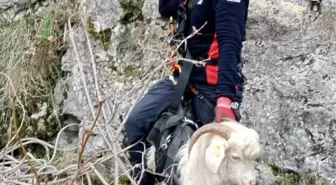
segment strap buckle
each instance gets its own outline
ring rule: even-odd
[[[199,128],[197,124],[193,121],[192,120],[185,117],[184,117],[182,121],[185,122],[189,123],[195,126],[196,130],[197,129]]]
[[[173,135],[174,134],[169,134],[166,139],[165,141],[166,142],[162,144],[159,148],[160,149],[166,150],[168,148],[168,144],[169,144]]]

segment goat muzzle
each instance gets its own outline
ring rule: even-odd
[[[210,123],[201,127],[193,133],[192,137],[191,137],[189,146],[188,151],[188,153],[189,155],[194,144],[203,134],[210,133],[217,135],[227,140],[229,139],[233,130],[227,126],[224,125],[219,123]]]

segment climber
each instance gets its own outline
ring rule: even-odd
[[[192,27],[199,28],[206,22],[207,23],[200,32],[200,35],[196,35],[187,42],[187,48],[193,59],[201,59],[211,58],[205,67],[200,67],[194,66],[190,75],[189,82],[208,100],[214,105],[211,107],[207,106],[201,99],[194,97],[193,102],[197,119],[205,124],[211,122],[215,119],[218,122],[224,115],[234,120],[240,120],[238,108],[242,101],[242,84],[244,80],[239,74],[238,65],[240,58],[242,47],[242,43],[245,39],[245,28],[248,12],[249,0],[197,0],[186,24],[186,28],[183,33],[186,35],[192,34]],[[140,139],[146,137],[152,125],[160,116],[162,112],[166,110],[172,98],[175,86],[169,77],[166,77],[152,86],[144,96],[135,106],[131,112],[125,126],[127,140],[129,145],[136,142]],[[182,6],[182,0],[159,0],[159,11],[162,16],[167,17],[173,16],[175,18],[179,16],[178,13],[179,6]],[[134,145],[129,154],[132,165],[140,167],[134,169],[134,176],[140,177],[141,171],[143,144]],[[150,174],[145,172],[142,177],[141,184],[149,185],[154,183]]]

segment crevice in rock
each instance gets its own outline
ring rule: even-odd
[[[74,115],[69,113],[66,113],[64,114],[59,117],[61,121],[66,122],[76,123],[80,124],[81,120],[80,121],[78,117]]]
[[[89,16],[87,20],[87,27],[88,33],[92,35],[98,40],[100,40],[102,47],[105,51],[109,50],[111,36],[112,34],[112,30],[111,28],[99,31],[100,32],[95,32],[94,27],[94,25],[91,17]]]

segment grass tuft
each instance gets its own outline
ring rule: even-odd
[[[55,120],[51,119],[51,115],[53,111],[52,96],[54,87],[58,78],[62,76],[61,67],[61,58],[64,54],[66,45],[63,39],[64,35],[64,28],[70,15],[74,13],[75,9],[75,4],[70,0],[66,0],[53,4],[51,4],[42,11],[36,14],[27,16],[20,20],[12,22],[9,22],[0,15],[0,72],[5,73],[12,81],[15,89],[19,98],[23,101],[24,107],[28,114],[24,119],[22,116],[22,110],[18,110],[18,121],[24,120],[24,128],[20,134],[22,136],[37,136],[42,139],[46,139],[52,137],[59,129],[61,125]],[[6,138],[10,137],[7,131],[9,127],[11,111],[10,100],[12,94],[9,82],[4,76],[0,76],[0,133]],[[46,107],[47,112],[37,119],[30,118],[32,114],[40,112],[40,111]],[[8,141],[2,140],[0,143],[0,149]]]

